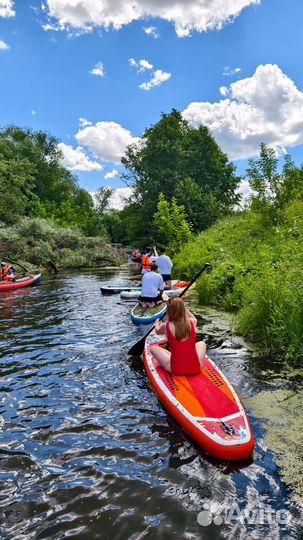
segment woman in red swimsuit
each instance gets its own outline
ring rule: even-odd
[[[203,366],[203,361],[206,351],[206,343],[203,341],[196,343],[196,332],[197,320],[193,314],[186,308],[184,303],[181,298],[175,297],[168,302],[167,315],[168,313],[168,322],[162,323],[157,319],[155,326],[156,333],[166,335],[170,344],[170,351],[158,346],[153,346],[151,349],[152,354],[158,361],[163,368],[175,375],[191,375],[198,374],[201,370]]]

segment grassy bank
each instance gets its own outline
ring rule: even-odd
[[[19,262],[25,266],[30,265],[35,268],[46,268],[50,260],[54,262],[58,268],[67,268],[90,267],[121,264],[123,260],[119,252],[102,237],[87,237],[76,227],[65,228],[56,226],[53,222],[38,218],[24,218],[11,227],[0,223],[0,253],[2,257],[7,256]]]
[[[211,274],[202,276],[198,283],[197,288],[200,304],[211,305],[230,311],[236,312],[236,323],[238,331],[261,345],[267,354],[277,354],[290,361],[298,361],[303,359],[303,202],[295,201],[286,207],[279,217],[278,225],[268,226],[261,214],[252,211],[240,213],[216,223],[215,225],[189,242],[174,259],[175,269],[179,277],[188,278],[195,274],[207,259],[215,265]]]

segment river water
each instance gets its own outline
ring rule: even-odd
[[[200,327],[210,335],[210,355],[233,383],[247,407],[256,439],[254,458],[245,463],[224,463],[209,457],[188,438],[163,409],[150,386],[140,358],[128,358],[126,351],[141,335],[142,329],[134,326],[130,319],[130,305],[121,303],[119,296],[100,296],[100,285],[123,281],[130,276],[126,271],[102,270],[44,278],[40,286],[3,294],[0,298],[1,335],[0,342],[0,422],[1,436],[0,459],[0,538],[13,540],[48,539],[175,540],[264,539],[271,540],[302,539],[303,534],[298,503],[293,500],[291,490],[283,482],[273,455],[266,445],[263,426],[247,405],[253,396],[266,389],[267,381],[259,379],[254,358],[241,340],[232,336],[224,321],[209,312],[200,319]]]

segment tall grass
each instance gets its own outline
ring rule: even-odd
[[[303,360],[303,204],[295,200],[280,216],[278,225],[269,227],[258,213],[244,212],[225,219],[217,223],[207,231],[199,235],[186,245],[182,251],[174,259],[174,272],[181,277],[191,277],[209,259],[213,264],[212,274],[202,276],[197,285],[197,289],[200,303],[206,305],[213,305],[226,310],[236,312],[237,327],[240,332],[261,345],[268,353],[283,356],[286,360],[296,361]]]

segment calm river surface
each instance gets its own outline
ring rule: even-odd
[[[127,271],[102,270],[53,277],[46,275],[40,286],[0,296],[0,438],[0,538],[17,540],[34,539],[120,540],[239,539],[302,539],[303,531],[299,522],[299,509],[291,497],[291,491],[283,482],[272,454],[265,444],[262,426],[247,405],[256,439],[256,449],[252,461],[242,464],[223,463],[209,457],[190,440],[162,408],[150,386],[140,359],[127,357],[126,350],[141,336],[142,330],[131,323],[130,305],[121,303],[119,295],[101,297],[99,285],[129,279]],[[240,393],[244,403],[270,384],[258,377],[254,360],[239,338],[232,339],[220,319],[216,323],[214,314],[212,320],[200,320],[200,328],[210,334],[210,354]]]

